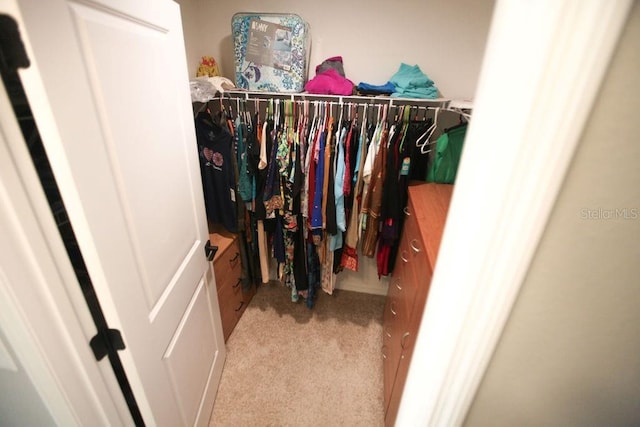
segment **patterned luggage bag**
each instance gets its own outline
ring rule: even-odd
[[[240,88],[250,90],[276,92],[303,92],[308,73],[308,60],[310,48],[310,36],[308,24],[298,15],[291,14],[245,13],[236,13],[232,19],[232,36],[234,41],[235,59],[235,73],[236,85]]]

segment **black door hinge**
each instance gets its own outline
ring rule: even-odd
[[[110,351],[116,351],[125,349],[126,347],[122,338],[120,331],[116,329],[107,329],[102,331],[101,331],[90,340],[90,345],[97,360],[99,361],[107,355],[108,355]]]
[[[17,22],[10,15],[0,14],[0,66],[4,72],[13,72],[20,68],[29,68],[30,62],[20,35]]]
[[[210,240],[208,240],[205,245],[204,247],[205,255],[208,261],[212,261],[218,249],[218,246],[212,245],[211,244]]]

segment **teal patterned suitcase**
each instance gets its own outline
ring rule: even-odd
[[[248,90],[278,92],[302,92],[307,79],[308,71],[308,60],[310,48],[310,39],[309,26],[302,18],[294,14],[238,13],[232,17],[232,36],[234,41],[235,59],[235,74],[236,86]]]

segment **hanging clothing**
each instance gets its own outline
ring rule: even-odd
[[[368,193],[366,194],[361,212],[365,217],[365,227],[362,246],[362,253],[366,256],[373,257],[375,253],[377,240],[379,231],[379,225],[381,212],[383,189],[383,184],[385,176],[385,168],[387,152],[387,140],[389,133],[385,128],[382,132],[380,147],[376,156],[370,180]]]
[[[422,122],[415,122],[409,127],[407,141],[415,147],[411,151],[411,159],[410,178],[413,180],[419,180],[424,181],[427,173],[431,149],[430,141],[424,141],[420,147],[416,146],[417,139],[424,136],[433,124],[433,120],[429,118]]]
[[[201,112],[196,116],[195,123],[200,162],[200,167],[205,199],[205,207],[208,220],[214,223],[223,225],[229,232],[237,232],[237,214],[235,200],[235,179],[233,165],[232,137],[228,130],[214,122],[207,113]]]
[[[430,167],[426,179],[429,182],[435,182],[449,184],[454,184],[462,151],[467,128],[467,123],[446,130],[438,139],[436,145],[436,150],[433,162]]]
[[[369,139],[369,134],[366,120],[364,120],[362,126],[360,134],[357,154],[356,158],[358,162],[354,170],[353,178],[356,180],[352,190],[352,203],[343,250],[341,262],[341,266],[353,271],[358,271],[358,257],[357,248],[359,240],[359,221],[361,200],[364,182],[362,175],[358,170],[363,170],[365,159],[368,153]]]
[[[243,288],[247,289],[258,280],[265,284],[274,276],[289,290],[291,300],[313,308],[318,289],[334,294],[341,269],[358,270],[358,256],[375,257],[379,277],[392,273],[404,221],[403,209],[407,203],[407,187],[410,179],[423,179],[429,172],[439,177],[441,172],[449,169],[450,162],[445,155],[455,148],[456,128],[449,129],[447,145],[429,141],[435,127],[431,119],[411,120],[412,107],[403,107],[401,118],[398,108],[365,105],[361,116],[356,108],[339,106],[335,123],[330,102],[315,102],[313,113],[309,114],[309,102],[278,101],[270,102],[265,114],[248,114],[244,104],[234,119],[230,107],[214,122],[210,116],[198,132],[201,161],[213,164],[211,140],[200,146],[200,140],[211,132],[217,141],[226,144],[227,152],[220,148],[229,177],[227,187],[237,191],[235,199],[229,193],[228,225],[237,229],[242,266],[241,275]],[[438,163],[426,159],[441,153]],[[272,272],[274,260],[278,264]]]
[[[383,197],[381,209],[381,228],[376,258],[379,277],[389,275],[392,271],[399,241],[402,222],[404,217],[402,209],[406,204],[406,195],[409,178],[411,159],[411,150],[415,145],[413,138],[412,127],[408,122],[402,125],[402,129],[396,136],[390,145],[387,158],[385,176],[383,186]]]
[[[346,216],[344,202],[344,182],[346,178],[344,152],[344,145],[347,134],[346,126],[341,133],[340,139],[337,145],[337,154],[334,171],[335,180],[334,187],[335,211],[337,232],[334,235],[330,242],[330,248],[334,251],[342,247],[342,233],[346,231]]]

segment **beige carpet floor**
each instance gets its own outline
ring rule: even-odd
[[[384,424],[383,405],[383,376],[381,352],[384,297],[338,290],[331,296],[320,291],[314,308],[310,310],[302,302],[292,303],[287,289],[278,283],[273,283],[259,288],[227,343],[227,357],[209,426],[380,426]]]

